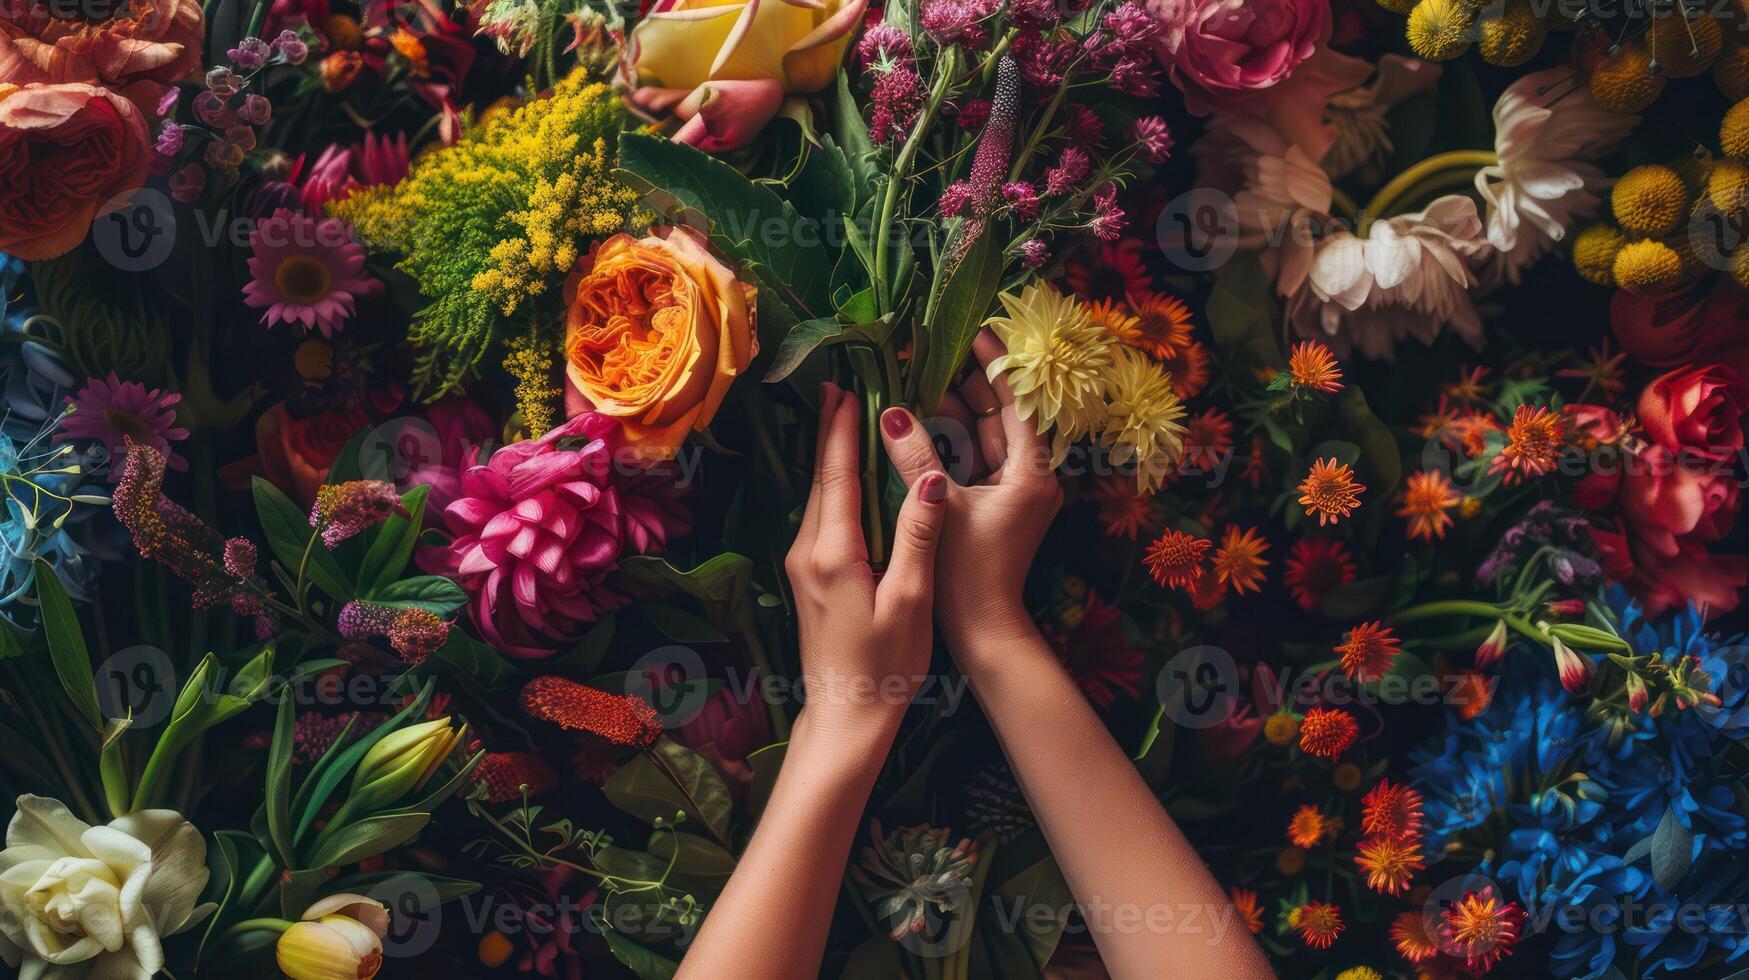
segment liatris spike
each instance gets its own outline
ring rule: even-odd
[[[532,717],[554,723],[565,729],[593,733],[621,746],[643,748],[653,745],[662,734],[662,727],[656,711],[642,699],[633,696],[612,694],[556,676],[548,675],[535,678],[522,689],[521,700],[524,711]]]
[[[337,628],[343,639],[355,640],[375,636],[385,636],[397,653],[411,665],[417,666],[443,646],[448,637],[449,623],[431,611],[422,608],[399,607],[356,599],[346,604],[338,615]]]
[[[410,519],[410,514],[393,485],[384,481],[357,480],[320,486],[310,516],[310,524],[319,530],[325,547],[332,549],[351,537],[394,516]]]

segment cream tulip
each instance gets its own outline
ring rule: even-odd
[[[381,969],[383,958],[381,939],[387,932],[390,920],[386,907],[364,896],[344,893],[325,898],[311,905],[304,913],[303,919],[282,933],[276,945],[276,960],[281,971],[292,980],[367,980]]]

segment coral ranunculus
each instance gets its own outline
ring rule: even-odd
[[[1169,68],[1172,80],[1184,91],[1188,108],[1200,114],[1245,108],[1252,98],[1288,79],[1296,68],[1315,54],[1328,37],[1331,27],[1330,3],[1323,0],[1147,0],[1148,10],[1165,28],[1155,46],[1162,65]]]
[[[94,219],[112,209],[111,200],[138,188],[144,182],[152,155],[146,121],[134,103],[106,89],[82,83],[16,85],[0,81],[0,174],[0,251],[31,261],[56,258],[82,242]]]
[[[641,239],[623,233],[606,240],[579,261],[564,289],[568,313],[566,342],[568,415],[590,410],[621,420],[630,449],[646,459],[671,459],[689,432],[707,426],[735,378],[744,371],[758,349],[754,320],[755,291],[708,251],[703,237],[688,227],[657,228]]]
[[[775,115],[787,96],[817,93],[833,81],[856,26],[862,21],[868,0],[657,0],[627,40],[620,69],[631,106],[652,116],[671,114],[684,122],[673,138],[714,153],[750,143]]]
[[[130,0],[124,3],[45,3],[40,0],[0,0],[0,81],[22,84],[26,82],[99,84],[123,91],[145,104],[155,101],[163,86],[177,82],[201,67],[205,22],[200,0]]]

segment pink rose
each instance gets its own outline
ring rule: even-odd
[[[1624,461],[1619,506],[1639,542],[1648,550],[1667,557],[1677,555],[1683,543],[1677,539],[1717,540],[1728,532],[1734,520],[1739,493],[1738,483],[1730,464],[1700,459],[1691,455],[1676,453],[1654,444]]]
[[[1599,551],[1600,562],[1609,576],[1623,583],[1644,607],[1647,615],[1655,618],[1670,609],[1686,607],[1691,601],[1711,617],[1736,609],[1741,589],[1749,584],[1749,559],[1739,555],[1720,555],[1711,553],[1699,541],[1683,541],[1675,553],[1665,556],[1635,545],[1622,533],[1593,528],[1591,532]]]
[[[1329,0],[1147,0],[1148,10],[1165,28],[1156,44],[1156,53],[1186,97],[1186,104],[1194,113],[1237,110],[1256,95],[1283,82],[1326,41],[1331,27]]]
[[[1742,417],[1749,399],[1749,388],[1732,368],[1715,363],[1674,370],[1654,380],[1643,392],[1638,404],[1639,420],[1653,442],[1674,453],[1687,453],[1709,460],[1725,460],[1735,455],[1744,445]]]

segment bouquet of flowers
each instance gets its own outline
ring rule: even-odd
[[[1019,418],[1044,438],[1065,501],[1025,582],[1028,609],[1060,661],[1228,892],[1232,906],[1174,931],[1249,931],[1285,976],[1728,976],[1749,952],[1749,662],[1736,620],[1749,569],[1741,506],[1749,362],[1749,4],[1421,0],[648,0],[631,9],[582,0],[0,0],[0,483],[0,790],[13,809],[0,858],[0,958],[26,978],[274,975],[671,976],[736,868],[773,789],[805,691],[785,559],[809,494],[822,382],[852,393],[872,446],[886,408],[916,412],[956,481],[996,470],[987,414],[961,394],[969,372],[1006,385]],[[994,733],[943,650],[879,777],[839,899],[822,976],[941,979],[1105,976],[1086,924]],[[859,472],[870,563],[887,563],[905,483],[871,452]]]

